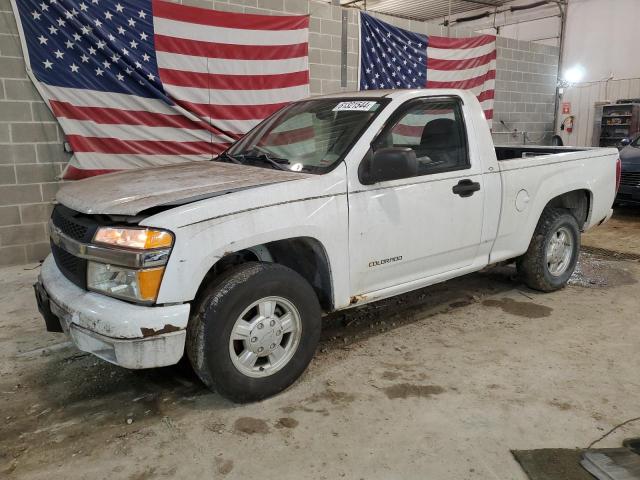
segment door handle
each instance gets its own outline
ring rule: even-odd
[[[477,191],[481,189],[480,183],[471,181],[470,179],[463,179],[458,182],[458,184],[453,187],[452,190],[453,193],[462,197],[469,197],[473,195]]]

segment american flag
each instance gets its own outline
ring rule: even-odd
[[[431,88],[453,88],[471,90],[480,101],[488,121],[492,121],[496,68],[495,64],[496,56],[495,36],[486,35],[463,38],[454,38],[423,35],[393,26],[367,14],[361,12],[361,40],[360,89]]]
[[[210,159],[268,115],[290,102],[309,96],[308,49],[308,16],[271,16],[231,13],[174,4],[157,0],[15,0],[13,4],[20,30],[25,56],[32,79],[62,126],[74,155],[63,177],[75,179],[121,169],[191,160]]]

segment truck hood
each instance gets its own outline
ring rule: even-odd
[[[56,195],[56,200],[71,209],[88,214],[135,215],[149,209],[157,207],[165,208],[182,205],[207,198],[271,184],[308,178],[310,174],[211,161],[194,162],[124,171],[100,176],[64,184]]]

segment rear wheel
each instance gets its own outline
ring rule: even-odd
[[[564,287],[573,273],[577,262],[580,248],[580,234],[578,224],[574,216],[566,210],[562,209],[549,208],[544,210],[539,221],[528,249],[526,253],[517,260],[517,269],[524,282],[531,288],[547,292],[557,290]]]
[[[194,370],[208,387],[235,401],[242,402],[255,401],[276,394],[291,385],[305,370],[315,351],[320,335],[321,313],[319,303],[312,287],[298,274],[289,268],[276,264],[250,262],[236,267],[224,274],[201,295],[195,306],[188,330],[187,353]]]

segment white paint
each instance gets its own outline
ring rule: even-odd
[[[265,105],[277,103],[286,103],[291,101],[305,98],[309,96],[309,84],[290,87],[277,88],[262,90],[258,89],[254,90],[236,90],[214,89],[178,86],[165,84],[165,90],[171,94],[176,98],[184,99],[191,102],[208,105],[211,98],[215,98],[218,105]]]
[[[422,89],[359,93],[353,99],[385,96],[391,100],[353,146],[342,163],[326,175],[301,175],[298,180],[261,186],[195,202],[158,213],[142,221],[142,225],[168,229],[175,234],[175,244],[166,268],[158,298],[158,304],[179,304],[168,307],[141,307],[77,288],[62,276],[50,257],[42,267],[43,282],[51,297],[68,311],[74,313],[72,337],[78,346],[115,363],[129,365],[117,357],[117,349],[138,348],[146,341],[117,342],[103,337],[136,338],[142,325],[159,331],[166,323],[185,329],[191,302],[208,270],[226,254],[288,238],[309,237],[319,242],[329,262],[335,309],[350,308],[352,296],[360,296],[357,305],[413,290],[484,268],[487,264],[516,257],[526,251],[542,210],[552,198],[568,191],[585,188],[592,196],[586,230],[608,217],[614,197],[616,149],[596,149],[530,157],[498,162],[483,111],[475,96],[467,91]],[[364,185],[359,182],[358,168],[374,138],[395,111],[411,99],[435,96],[458,97],[462,100],[471,164],[467,170]],[[159,364],[180,359],[170,338],[162,336],[163,342],[149,347],[147,359]],[[474,179],[483,185],[480,193],[464,200],[450,192],[462,177]],[[88,212],[95,194],[90,182],[77,183],[75,201],[85,198]],[[402,256],[379,274],[369,268],[370,261]],[[525,188],[532,199],[520,212],[515,204],[516,194]],[[120,177],[120,191],[136,188],[138,182],[133,176]],[[135,360],[135,349],[125,362]],[[159,195],[155,204],[167,202]],[[274,172],[263,169],[264,176]]]
[[[146,209],[170,202],[193,198],[205,195],[223,195],[229,192],[276,182],[297,181],[309,177],[311,174],[298,173],[218,162],[194,162],[175,165],[160,166],[150,169],[141,169],[88,178],[80,182],[68,182],[58,191],[56,198],[59,202],[77,211],[92,214],[104,213],[126,215],[134,215]]]
[[[175,364],[183,357],[186,338],[186,330],[177,331],[158,335],[141,340],[119,339],[103,336],[79,327],[72,323],[68,327],[68,335],[78,349],[92,354],[104,360],[125,368],[134,369],[156,368]]]
[[[185,22],[159,17],[154,17],[154,33],[167,36],[200,41],[204,39],[215,39],[216,43],[251,45],[293,45],[306,42],[308,37],[308,28],[289,30],[258,30],[242,29],[241,34],[237,28],[229,28]]]
[[[511,160],[499,162],[502,181],[502,209],[497,238],[491,252],[491,263],[506,260],[519,255],[527,249],[541,213],[549,200],[569,191],[586,190],[591,193],[590,211],[585,230],[594,226],[609,215],[615,195],[615,167],[619,152],[614,147],[605,149],[596,149]],[[521,213],[516,209],[514,200],[521,189],[526,189],[531,198],[526,208]]]
[[[63,316],[79,327],[93,332],[103,336],[119,339],[142,339],[141,327],[157,331],[169,325],[181,330],[186,328],[190,309],[190,305],[186,304],[167,306],[142,306],[118,300],[101,294],[87,291],[75,285],[64,276],[57,267],[53,258],[50,254],[42,265],[40,276],[45,289],[59,310],[63,312]]]
[[[67,135],[77,135],[96,138],[114,138],[125,141],[147,141],[154,140],[158,141],[191,142],[200,141],[218,143],[224,143],[225,137],[213,135],[210,131],[203,129],[176,128],[172,127],[137,125],[133,128],[129,125],[117,123],[100,123],[90,120],[78,120],[59,117],[59,122]]]
[[[176,364],[183,355],[190,308],[188,303],[162,307],[152,307],[135,305],[81,289],[66,279],[58,269],[50,254],[42,265],[40,280],[49,294],[51,311],[59,318],[64,331],[78,349],[91,353],[109,362],[131,369],[152,368]],[[142,328],[160,331],[168,325],[174,327],[178,330],[143,338]]]
[[[330,262],[336,308],[348,307],[351,295],[366,294],[368,299],[381,298],[437,282],[484,266],[489,262],[515,257],[526,250],[541,211],[550,199],[566,191],[579,188],[595,191],[591,215],[598,221],[606,216],[613,201],[616,149],[563,153],[497,163],[489,130],[479,104],[472,94],[455,90],[419,90],[415,91],[393,91],[387,95],[393,100],[379,115],[347,155],[344,165],[325,175],[309,177],[283,185],[273,184],[205,200],[160,213],[143,221],[145,225],[170,229],[176,234],[176,242],[160,291],[159,302],[180,302],[192,299],[206,273],[214,263],[226,253],[281,239],[303,236],[315,238],[322,244]],[[399,180],[371,187],[359,183],[357,169],[374,137],[394,111],[409,99],[433,95],[453,95],[462,97],[472,165],[469,171],[445,174],[428,184],[419,179]],[[453,215],[446,209],[426,209],[424,201],[442,203],[452,194],[449,190],[464,175],[481,176],[484,198],[480,209],[473,207],[474,215],[481,218],[480,236],[466,247],[469,258],[462,260],[452,252],[461,246],[454,241],[438,242],[437,254],[449,260],[438,266],[430,265],[421,272],[407,262],[390,276],[388,285],[357,279],[367,269],[352,259],[369,261],[393,257],[414,251],[419,239],[410,235],[391,235],[399,221],[440,226],[434,230],[424,229],[425,242],[433,234],[438,239],[452,239],[459,231],[454,219],[466,217],[467,211]],[[531,201],[523,213],[516,215],[515,196],[523,187],[531,194]],[[375,195],[382,194],[397,201],[394,209],[391,201],[372,212]],[[352,192],[366,190],[370,201],[359,202]],[[380,91],[357,94],[373,98],[389,92]],[[374,241],[375,252],[366,253]],[[388,192],[374,191],[387,186]],[[405,209],[408,213],[399,214],[398,209]],[[468,229],[477,232],[475,224]],[[349,224],[356,225],[348,232]]]
[[[308,69],[308,56],[271,60],[262,60],[258,61],[250,60],[213,58],[208,61],[206,57],[158,51],[156,55],[159,66],[179,70],[204,73],[226,75],[260,75],[281,74],[305,71]]]

